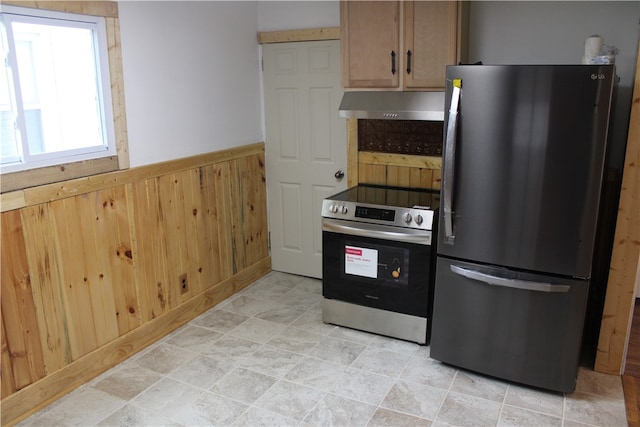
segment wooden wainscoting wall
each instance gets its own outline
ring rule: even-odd
[[[428,156],[408,155],[385,153],[359,152],[358,178],[360,183],[364,183],[403,187],[416,188],[439,189],[441,182],[441,158]]]
[[[358,140],[357,119],[348,119],[347,126],[348,174],[348,187],[362,183],[414,188],[441,189],[441,157],[360,151],[358,149]]]
[[[271,266],[268,248],[264,144],[259,143],[205,155],[28,189],[1,195],[1,328],[2,346],[1,359],[2,425],[12,424],[125,359],[213,306],[269,271]]]
[[[640,256],[640,46],[638,46],[636,68],[627,142],[615,233],[603,314],[594,369],[599,372],[621,375],[623,368],[630,333],[633,310],[636,278],[639,271]]]

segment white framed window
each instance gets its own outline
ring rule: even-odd
[[[5,173],[116,155],[105,22],[103,17],[37,9],[3,6],[0,18],[2,64],[0,68],[0,172]]]

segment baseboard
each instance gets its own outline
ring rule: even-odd
[[[170,311],[146,323],[126,334],[82,357],[61,369],[46,376],[40,380],[9,396],[0,402],[1,422],[2,426],[13,425],[109,369],[125,360],[217,304],[271,271],[271,257],[266,257],[243,271],[203,292]]]

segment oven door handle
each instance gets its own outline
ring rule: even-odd
[[[358,222],[356,226],[349,224],[349,221],[327,219],[329,218],[322,218],[322,230],[340,234],[364,237],[423,245],[431,245],[431,231],[421,230],[405,229],[398,227],[387,227],[375,224],[364,223]]]
[[[445,153],[444,158],[445,158],[443,182],[442,188],[443,206],[443,214],[445,238],[445,242],[452,244],[455,238],[453,226],[453,212],[452,201],[454,188],[455,166],[456,138],[458,119],[458,111],[461,87],[461,80],[456,78],[453,82],[453,88],[447,126]]]

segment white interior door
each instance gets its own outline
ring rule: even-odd
[[[319,278],[322,274],[322,256],[321,203],[324,198],[346,188],[346,120],[338,117],[338,109],[343,93],[340,77],[340,43],[336,40],[326,41],[282,43],[263,45],[263,53],[266,141],[265,146],[267,191],[272,264],[273,270]],[[335,173],[343,170],[344,178],[336,179]]]

